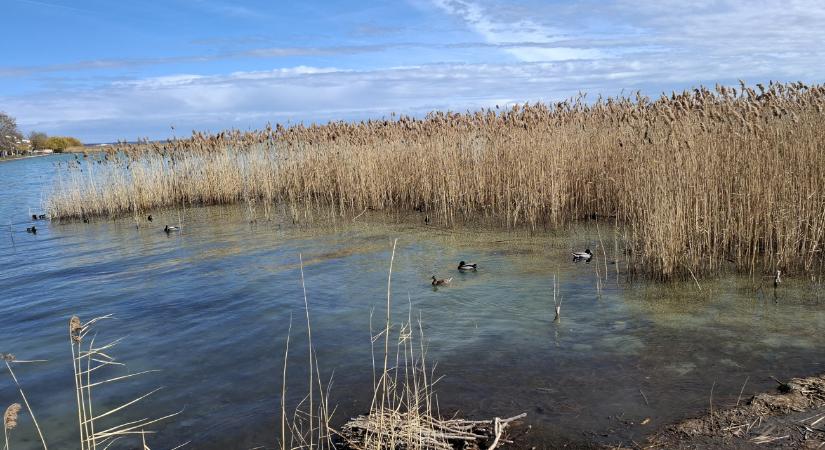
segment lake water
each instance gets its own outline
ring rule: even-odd
[[[704,281],[666,285],[624,280],[597,250],[592,263],[572,263],[569,249],[598,248],[598,230],[587,224],[568,230],[535,234],[468,229],[450,230],[424,224],[422,217],[370,215],[335,222],[317,219],[309,226],[283,218],[251,224],[247,207],[217,207],[152,212],[155,220],[137,227],[133,218],[64,224],[37,222],[38,234],[25,233],[30,213],[40,213],[57,162],[75,157],[61,155],[0,163],[0,308],[3,314],[0,351],[47,362],[14,366],[51,448],[76,448],[77,428],[67,324],[73,313],[85,320],[108,313],[116,317],[97,326],[99,342],[125,337],[113,353],[133,371],[161,370],[97,392],[98,408],[118,405],[158,386],[164,389],[134,407],[123,418],[158,416],[184,409],[179,416],[157,427],[148,444],[154,448],[169,448],[190,440],[192,448],[232,448],[275,447],[279,436],[281,376],[284,348],[290,317],[294,317],[287,388],[290,404],[306,393],[306,332],[299,260],[302,255],[315,346],[325,378],[335,371],[330,400],[338,407],[333,423],[367,410],[371,396],[370,312],[374,307],[377,325],[385,313],[387,274],[393,239],[398,239],[391,290],[398,320],[406,316],[409,308],[422,319],[430,363],[437,363],[439,405],[443,412],[478,419],[527,413],[533,441],[548,447],[564,442],[629,443],[672,421],[703,413],[708,408],[712,387],[714,408],[734,404],[746,379],[743,397],[776,386],[770,377],[806,376],[825,371],[825,309],[820,288],[789,276],[775,297],[771,283],[733,276]],[[37,436],[26,413],[12,435],[13,449],[37,448]],[[553,322],[552,276],[558,274],[563,301],[561,321]],[[20,398],[6,373],[0,380],[0,403],[4,407]],[[460,259],[480,263],[479,272],[460,274],[454,269]],[[433,275],[455,278],[451,286],[434,290],[428,280]],[[177,223],[182,218],[184,233],[166,236],[162,225]],[[602,237],[611,242],[609,229],[601,228]]]

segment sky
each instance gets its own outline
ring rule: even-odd
[[[0,110],[17,118],[21,131],[75,136],[88,143],[189,136],[193,130],[256,129],[271,123],[306,123],[388,117],[393,113],[421,116],[432,110],[463,111],[516,103],[562,100],[584,91],[589,99],[637,92],[653,96],[716,83],[737,85],[740,78],[751,84],[772,80],[820,83],[825,75],[825,5],[819,0],[753,1],[667,0],[512,0],[281,1],[181,0],[0,0]]]

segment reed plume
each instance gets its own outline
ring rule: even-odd
[[[21,405],[17,403],[12,403],[6,410],[3,417],[4,427],[5,445],[4,450],[10,450],[9,437],[9,431],[13,430],[17,426],[18,414],[21,409]]]
[[[2,359],[8,370],[9,374],[18,390],[23,401],[32,419],[44,450],[48,448],[43,434],[27,397],[15,373],[12,368],[12,364],[20,363],[41,362],[39,361],[24,361],[18,360],[12,353],[2,353]]]
[[[14,429],[17,425],[18,414],[21,408],[21,405],[17,403],[14,403],[7,408],[4,414],[4,425],[6,430],[10,430]]]

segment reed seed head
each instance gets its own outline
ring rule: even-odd
[[[82,325],[80,320],[78,316],[72,316],[69,322],[69,330],[72,341],[76,343],[80,343],[82,337],[81,332],[82,334]]]
[[[4,416],[4,426],[6,430],[10,430],[14,429],[17,425],[18,415],[21,409],[21,405],[18,403],[12,403],[6,410]]]

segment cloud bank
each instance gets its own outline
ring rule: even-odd
[[[205,55],[117,60],[88,60],[67,64],[0,68],[0,76],[13,80],[49,75],[71,79],[86,70],[104,70],[113,67],[151,66],[164,74],[104,78],[88,83],[44,83],[40,89],[21,95],[0,96],[0,108],[16,116],[22,128],[77,135],[89,142],[141,137],[160,138],[171,135],[173,125],[178,136],[193,130],[260,127],[268,122],[346,120],[402,114],[421,114],[434,109],[464,110],[518,102],[562,99],[583,91],[591,94],[614,95],[638,89],[652,95],[705,83],[732,83],[741,78],[753,82],[776,80],[822,81],[825,70],[825,10],[815,1],[796,0],[787,2],[699,1],[687,5],[677,1],[583,1],[561,4],[452,0],[435,0],[415,6],[444,19],[473,39],[415,42],[391,42],[393,33],[356,33],[362,42],[337,45],[265,47]],[[213,61],[254,61],[275,68],[268,70],[197,71],[198,64]],[[312,58],[313,64],[293,63],[295,57]],[[399,65],[398,56],[412,55]],[[186,72],[177,66],[183,62],[188,64]]]

